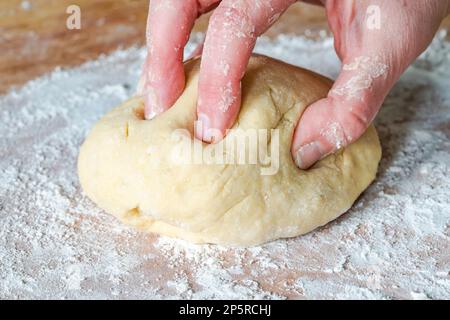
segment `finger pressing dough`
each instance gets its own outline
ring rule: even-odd
[[[200,61],[196,60],[185,63],[186,81],[185,91],[172,108],[150,121],[143,119],[143,102],[141,98],[133,98],[109,112],[94,127],[81,148],[78,164],[80,181],[85,192],[97,205],[126,223],[146,231],[184,239],[197,243],[214,243],[232,246],[245,246],[256,245],[279,238],[294,237],[308,232],[331,221],[346,211],[375,177],[381,154],[380,143],[375,129],[371,126],[357,142],[317,163],[313,168],[305,171],[296,167],[290,152],[290,148],[294,130],[300,116],[307,106],[326,95],[332,84],[330,80],[309,71],[262,56],[253,56],[242,81],[242,101],[240,113],[233,129],[279,129],[279,169],[274,175],[261,175],[262,164],[221,164],[173,163],[173,146],[177,143],[191,143],[193,139],[184,139],[180,142],[174,142],[172,134],[177,129],[187,129],[192,135],[196,114],[197,86]],[[207,151],[215,145],[200,143],[201,150]],[[221,143],[225,143],[232,135],[227,135]]]

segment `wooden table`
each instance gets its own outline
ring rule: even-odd
[[[145,28],[148,6],[148,1],[142,0],[77,0],[77,4],[81,9],[81,15],[82,25],[81,30],[67,30],[66,25],[67,14],[65,9],[74,2],[70,0],[35,0],[31,1],[9,0],[0,2],[0,93],[4,93],[13,86],[19,86],[31,79],[48,72],[58,66],[66,67],[75,66],[121,47],[128,47],[134,45],[143,45],[145,41]],[[327,29],[327,24],[324,10],[319,7],[299,3],[292,6],[280,20],[266,34],[271,37],[281,33],[293,33],[302,34],[307,30]],[[193,31],[206,31],[209,15],[199,18]],[[443,23],[450,27],[450,18]]]
[[[447,112],[440,114],[448,101],[433,85],[425,71],[424,79],[413,75],[397,85],[378,117],[378,128],[383,147],[383,158],[378,179],[351,211],[337,221],[303,237],[274,243],[268,247],[238,250],[189,246],[183,243],[130,230],[96,207],[81,193],[75,172],[79,144],[99,113],[90,110],[87,118],[84,111],[115,97],[122,80],[112,79],[111,84],[80,91],[75,85],[60,99],[46,99],[39,86],[32,86],[21,95],[9,94],[0,107],[7,120],[0,127],[0,168],[4,198],[0,203],[0,298],[102,298],[189,298],[234,297],[267,298],[266,293],[273,293],[280,297],[300,299],[309,298],[448,298],[450,273],[448,213],[448,174],[443,172],[450,155],[450,123]],[[148,1],[138,0],[76,0],[82,11],[82,30],[67,31],[65,9],[73,0],[0,1],[0,94],[59,66],[72,67],[124,46],[143,45]],[[327,28],[323,9],[296,3],[267,34],[272,37],[280,33],[304,33],[307,29],[316,30]],[[62,100],[82,94],[109,92],[107,96],[93,94],[88,105],[71,104],[59,109]],[[195,31],[205,31],[208,16],[198,20]],[[57,79],[48,84],[57,92],[64,90]],[[94,68],[93,75],[109,80],[106,75]]]

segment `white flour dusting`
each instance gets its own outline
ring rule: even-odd
[[[216,246],[195,246],[182,241],[143,234],[130,229],[99,209],[81,193],[76,173],[76,160],[79,146],[91,126],[106,112],[132,95],[145,54],[144,50],[135,48],[119,51],[71,70],[56,70],[0,98],[0,298],[102,298],[194,298],[203,299],[226,298],[325,298],[329,299],[400,298],[450,298],[450,78],[450,44],[444,41],[444,33],[437,37],[432,46],[401,79],[387,99],[376,123],[382,141],[384,154],[377,180],[360,198],[349,212],[334,222],[303,237],[273,242],[264,246],[247,249],[227,249]],[[256,51],[306,67],[335,78],[340,66],[333,50],[332,40],[325,36],[318,40],[281,36],[275,40],[261,39]],[[187,46],[192,50],[199,36]]]
[[[374,81],[385,74],[389,69],[387,65],[382,62],[379,56],[372,57],[364,56],[356,58],[352,63],[343,65],[341,69],[345,72],[353,71],[354,76],[349,79],[345,84],[333,88],[332,92],[337,95],[344,96],[348,99],[358,98],[361,99],[361,96],[365,89],[371,88]]]

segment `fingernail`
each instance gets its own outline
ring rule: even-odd
[[[162,112],[163,110],[160,104],[158,97],[153,89],[149,89],[145,94],[145,118],[146,120],[150,120],[152,119]]]
[[[200,113],[195,124],[195,134],[197,138],[206,142],[211,142],[211,137],[209,134],[211,130],[210,129],[211,122],[209,118],[206,114],[202,113]]]
[[[321,159],[325,154],[323,148],[319,142],[315,141],[302,146],[297,151],[294,158],[296,165],[301,169],[307,169],[313,165],[317,161]]]

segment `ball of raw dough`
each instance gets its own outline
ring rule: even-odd
[[[196,116],[197,85],[200,61],[196,60],[185,63],[186,87],[182,95],[171,109],[150,121],[143,119],[143,101],[139,98],[133,98],[105,115],[94,127],[81,148],[78,165],[80,181],[85,192],[97,205],[126,223],[147,231],[188,240],[197,243],[213,243],[235,246],[257,245],[275,239],[301,235],[327,223],[345,212],[375,177],[381,154],[381,149],[376,130],[372,127],[354,144],[326,158],[307,171],[297,168],[291,156],[290,149],[293,133],[299,117],[307,106],[326,95],[333,82],[315,73],[262,56],[253,56],[242,82],[242,101],[241,110],[232,132],[219,143],[225,147],[227,142],[254,129],[279,129],[279,167],[275,174],[262,174],[267,164],[207,163],[180,163],[174,160],[174,146],[190,146],[195,141],[200,150],[214,156],[217,145],[204,143],[181,134],[176,141],[173,133],[182,129],[192,135]],[[274,141],[270,135],[266,144],[268,158]]]

